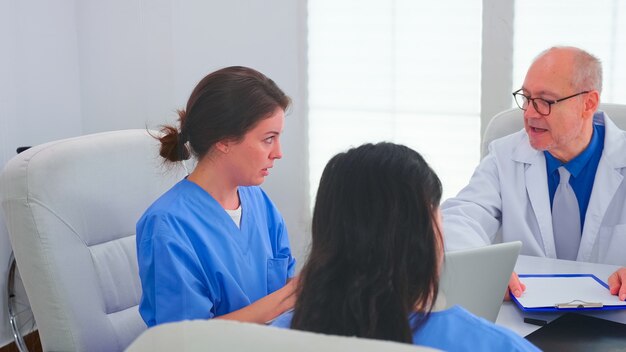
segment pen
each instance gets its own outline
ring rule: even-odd
[[[547,324],[547,322],[546,320],[524,317],[524,322],[527,323],[540,326],[543,326]]]

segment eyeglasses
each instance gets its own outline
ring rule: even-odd
[[[532,102],[534,108],[540,115],[545,116],[550,114],[552,105],[577,96],[587,93],[591,91],[583,91],[560,99],[554,100],[548,100],[541,98],[532,98],[521,93],[522,89],[520,89],[512,93],[516,103],[520,109],[526,111],[528,108],[530,102]]]

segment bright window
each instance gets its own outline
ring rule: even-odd
[[[514,31],[515,35],[514,72],[514,90],[521,87],[527,70],[534,57],[545,49],[557,45],[570,45],[582,48],[599,58],[603,64],[603,87],[601,102],[626,104],[626,27],[626,2],[617,0],[597,0],[592,2],[580,0],[563,0],[557,1],[531,0],[515,1],[515,24]]]
[[[314,200],[321,173],[326,163],[334,154],[366,142],[390,141],[404,144],[420,152],[439,175],[444,187],[444,198],[455,195],[468,181],[479,160],[480,126],[481,0],[457,0],[441,2],[405,0],[386,1],[342,0],[310,0],[309,6],[309,155],[311,199]]]

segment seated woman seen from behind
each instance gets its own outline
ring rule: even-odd
[[[302,270],[296,292],[296,302],[294,311],[279,316],[272,325],[329,334],[352,336],[409,343],[450,351],[538,351],[531,343],[512,332],[473,315],[459,306],[444,310],[437,310],[435,306],[443,257],[443,242],[439,209],[442,187],[437,175],[417,152],[405,146],[390,143],[366,144],[335,156],[328,162],[321,179],[313,215],[311,252]]]

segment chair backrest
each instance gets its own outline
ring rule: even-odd
[[[278,328],[269,326],[216,319],[205,321],[197,320],[179,322],[159,325],[146,331],[129,346],[126,352],[160,352],[179,351],[183,352],[202,351],[244,351],[267,352],[315,352],[319,351],[332,352],[355,351],[366,352],[375,351],[400,352],[437,351],[431,348],[387,341],[323,334],[303,331]]]
[[[44,350],[75,351],[119,351],[124,349],[146,328],[137,308],[141,293],[136,256],[135,223],[146,208],[185,174],[183,167],[167,169],[162,166],[158,153],[158,142],[144,130],[124,130],[87,135],[48,143],[33,147],[16,156],[8,162],[0,178],[2,205],[14,253],[39,331]]]
[[[523,117],[523,111],[518,108],[511,108],[495,115],[488,124],[483,135],[481,146],[481,158],[487,155],[489,143],[496,139],[518,131],[524,128]],[[618,104],[602,103],[598,110],[603,111],[608,115],[619,128],[626,130],[626,105]]]

